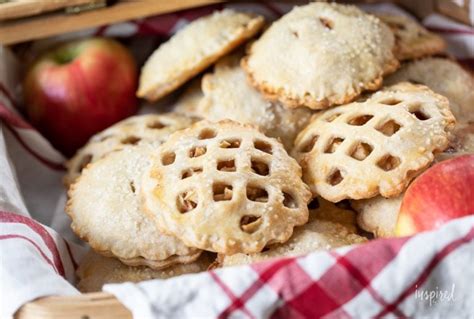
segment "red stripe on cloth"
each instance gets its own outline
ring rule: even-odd
[[[261,4],[265,5],[263,6],[273,13],[276,17],[280,17],[283,13],[279,8],[270,2],[266,1]]]
[[[50,251],[53,257],[54,264],[60,275],[64,277],[65,273],[62,261],[56,244],[53,238],[49,233],[43,226],[32,219],[17,214],[0,211],[0,223],[17,223],[25,225],[40,236]]]
[[[446,28],[431,27],[427,27],[428,30],[437,33],[451,34],[464,35],[474,35],[474,31],[473,30],[455,29]]]
[[[348,317],[348,315],[341,306],[351,300],[368,287],[368,292],[376,296],[375,300],[380,301],[382,306],[388,304],[379,296],[378,296],[370,285],[371,280],[381,272],[396,256],[403,245],[408,241],[405,237],[401,239],[377,240],[353,248],[342,257],[334,252],[330,254],[335,257],[335,263],[320,276],[318,280],[301,293],[292,299],[287,301],[287,306],[292,307],[293,312],[301,313],[313,317],[319,317],[327,315],[333,317]],[[316,306],[307,300],[314,300],[315,296],[319,298]],[[285,312],[281,309],[279,313],[284,317]],[[378,258],[372,258],[375,254]]]
[[[0,119],[2,119],[7,123],[14,127],[28,129],[33,129],[33,127],[19,116],[7,108],[4,104],[0,103]]]
[[[73,253],[72,255],[72,249],[71,251],[70,244],[64,238],[63,240],[66,246],[67,250],[69,256],[74,269],[75,270],[77,270],[78,266],[78,264],[74,257]]]
[[[20,136],[17,131],[13,128],[7,123],[6,122],[6,127],[23,147],[27,152],[40,162],[49,168],[53,170],[60,171],[64,171],[66,170],[63,164],[61,163],[57,163],[53,162],[48,159],[45,158],[36,152],[32,149],[30,147]]]
[[[371,280],[366,277],[349,259],[342,255],[340,255],[334,251],[330,253],[336,258],[338,264],[344,267],[353,279],[357,280],[361,285],[363,287],[371,294],[372,298],[378,302],[382,306],[386,307],[389,305],[378,293],[371,285]],[[396,308],[392,311],[398,318],[404,317],[402,313]]]
[[[240,298],[236,297],[235,295],[228,286],[224,284],[224,283],[218,276],[214,271],[209,271],[209,273],[214,281],[217,283],[226,294],[229,298],[231,300],[232,304],[238,304],[238,308],[242,310],[245,314],[252,318],[254,317],[248,310],[242,302],[240,305]],[[223,312],[219,317],[220,318],[229,316],[227,315],[229,314],[226,315],[225,316]]]
[[[296,258],[288,258],[275,261],[266,262],[254,264],[250,266],[258,273],[258,279],[239,297],[234,298],[232,303],[219,315],[219,318],[226,318],[231,315],[231,313],[237,310],[245,311],[244,304],[250,299],[254,296],[257,291],[277,273],[281,269],[295,262]]]
[[[96,30],[94,34],[96,36],[103,36],[103,35],[109,26],[110,25],[101,25],[103,26],[99,26]]]
[[[291,307],[293,312],[297,312],[301,314],[306,318],[320,318],[335,311],[337,309],[339,312],[337,318],[343,318],[348,317],[348,313],[346,315],[341,307],[343,303],[337,300],[330,295],[325,288],[321,286],[319,281],[313,281],[310,286],[295,298],[291,300],[286,301],[286,303],[272,318],[281,317],[287,317],[283,315],[289,311],[283,308]]]
[[[3,84],[3,83],[0,82],[0,93],[4,94],[5,96],[14,107],[17,107],[17,105],[13,97]]]
[[[473,73],[474,73],[474,58],[464,58],[462,59],[458,59],[457,61],[470,72]]]
[[[474,239],[474,228],[472,228],[466,235],[453,241],[448,244],[433,257],[430,262],[425,268],[419,276],[417,280],[402,293],[399,296],[394,302],[386,306],[375,318],[381,318],[385,316],[392,311],[398,307],[398,305],[410,295],[416,291],[417,287],[422,286],[429,277],[431,273],[439,263],[451,253],[455,251],[458,248]]]
[[[16,234],[7,234],[5,235],[0,235],[0,240],[11,239],[22,239],[27,241],[33,245],[37,250],[44,260],[54,269],[57,274],[58,272],[58,271],[56,267],[55,267],[53,263],[46,255],[36,243],[32,240],[24,236]]]

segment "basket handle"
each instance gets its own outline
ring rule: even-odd
[[[75,296],[60,296],[44,297],[28,303],[21,307],[15,315],[15,319],[57,318],[68,319],[86,318],[103,319],[107,318],[122,319],[132,319],[132,313],[111,294],[102,292],[88,293]]]

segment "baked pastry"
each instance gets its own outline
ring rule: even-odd
[[[277,102],[266,101],[257,90],[248,84],[245,73],[240,66],[241,54],[235,54],[223,58],[215,65],[214,72],[204,76],[202,83],[202,88],[205,96],[200,100],[196,114],[211,121],[217,121],[225,119],[229,119],[258,126],[266,135],[280,139],[287,150],[290,150],[297,134],[308,122],[312,113],[308,108],[288,109]]]
[[[321,112],[314,116],[311,122],[298,136],[295,142],[294,156],[303,168],[304,180],[310,187],[314,195],[318,194],[329,201],[336,202],[346,199],[359,199],[370,198],[380,194],[385,197],[394,197],[400,194],[417,173],[428,167],[433,160],[435,153],[443,151],[448,145],[448,133],[454,126],[455,120],[449,108],[448,100],[425,87],[408,83],[401,83],[373,94],[366,101],[356,102]]]
[[[190,126],[196,120],[186,116],[172,113],[140,115],[131,117],[117,123],[103,131],[93,136],[86,145],[79,150],[66,164],[67,170],[64,181],[67,186],[74,182],[80,175],[82,170],[89,164],[94,162],[111,152],[116,151],[128,146],[151,142],[156,143],[165,141],[170,133]]]
[[[395,236],[395,228],[403,196],[403,194],[393,198],[385,198],[381,196],[377,196],[373,198],[355,201],[351,201],[351,206],[358,212],[357,219],[358,225],[364,230],[372,233],[377,237],[391,237]]]
[[[399,64],[393,55],[394,37],[390,29],[377,18],[363,12],[354,6],[319,2],[297,7],[277,21],[256,41],[252,44],[247,55],[242,61],[250,82],[269,99],[282,101],[288,108],[304,105],[313,109],[322,109],[338,104],[348,103],[358,96],[363,90],[374,90],[382,86],[382,77],[396,70]]]
[[[228,53],[233,49],[257,33],[264,26],[264,17],[251,14],[238,12],[228,9],[217,11],[210,15],[197,19],[179,31],[168,41],[160,46],[147,60],[141,71],[137,96],[153,101],[158,99],[172,91]]]
[[[173,111],[187,116],[202,117],[199,113],[198,108],[199,103],[203,97],[203,93],[201,87],[201,77],[192,80],[179,97],[175,104],[173,106]]]
[[[88,166],[74,184],[70,187],[66,211],[72,219],[71,227],[78,236],[90,244],[94,250],[106,256],[114,256],[120,259],[123,263],[134,266],[139,265],[145,265],[157,269],[164,268],[177,263],[188,263],[197,259],[201,250],[187,247],[175,237],[163,234],[141,209],[139,202],[139,196],[142,175],[151,162],[150,156],[156,146],[148,144],[125,148],[120,151],[114,152]]]
[[[157,270],[142,266],[134,267],[125,265],[116,259],[102,256],[90,250],[83,259],[76,272],[78,279],[77,288],[83,293],[100,291],[103,285],[112,283],[135,282],[156,279],[166,279],[185,274],[202,272],[206,270],[213,260],[213,256],[208,253],[203,253],[196,261],[186,264],[179,264],[171,266],[165,269]]]
[[[335,204],[319,199],[316,208],[310,209],[309,222],[302,226],[295,228],[293,236],[287,242],[270,246],[264,251],[259,253],[247,254],[239,253],[237,254],[224,256],[220,255],[218,259],[220,266],[233,266],[253,263],[280,257],[290,257],[302,255],[321,250],[328,250],[348,245],[363,243],[368,240],[364,237],[357,235],[355,224],[355,212],[339,208]],[[315,205],[313,201],[312,205]]]
[[[189,246],[220,253],[229,254],[240,252],[258,252],[271,243],[285,242],[292,235],[293,227],[306,223],[308,216],[307,204],[311,195],[307,187],[301,180],[301,169],[293,158],[289,156],[279,142],[266,136],[254,127],[227,120],[215,123],[204,121],[198,122],[190,128],[173,134],[155,153],[155,160],[150,170],[144,175],[142,191],[144,207],[162,231],[175,236]]]
[[[396,197],[387,199],[381,196],[377,196],[369,199],[351,201],[351,206],[359,213],[357,217],[357,222],[360,227],[365,230],[372,233],[377,237],[391,237],[395,236],[395,228],[401,203],[403,198],[403,194]],[[474,124],[457,124],[449,139],[449,147],[443,152],[435,155],[435,162],[438,162],[466,154],[474,154]]]
[[[349,207],[345,207],[340,203],[335,204],[318,197],[312,199],[308,205],[309,213],[309,218],[308,222],[319,221],[325,221],[338,224],[345,227],[350,233],[357,233],[357,222],[356,213]]]
[[[377,13],[376,16],[385,23],[387,24],[394,34],[395,40],[395,46],[394,53],[397,59],[402,60],[409,60],[431,55],[442,53],[446,47],[444,40],[439,36],[429,31],[412,19],[402,15],[397,15],[385,13]]]
[[[425,85],[437,93],[443,95],[449,99],[452,112],[459,123],[474,123],[474,77],[454,61],[443,58],[427,58],[404,64],[397,72],[389,76],[384,80],[387,85],[395,84],[404,81],[408,81]]]

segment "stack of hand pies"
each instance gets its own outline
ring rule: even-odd
[[[283,256],[293,256],[367,241],[369,237],[391,236],[405,189],[413,179],[435,161],[474,151],[474,79],[444,53],[444,42],[409,18],[390,15],[370,15],[353,6],[323,3],[312,3],[294,9],[265,28],[263,16],[225,10],[198,19],[186,26],[154,52],[142,68],[138,96],[153,102],[180,88],[182,92],[172,112],[131,117],[94,136],[68,163],[68,173],[65,180],[69,190],[66,211],[72,219],[72,230],[93,248],[78,269],[81,291],[99,290],[104,283],[163,278],[218,267],[246,264]],[[213,69],[202,75],[213,64]]]

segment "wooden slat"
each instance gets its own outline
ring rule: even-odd
[[[94,10],[74,15],[69,15],[62,13],[48,14],[44,16],[32,17],[15,21],[8,21],[0,24],[0,44],[12,44],[78,30],[86,28],[99,26],[137,18],[176,11],[208,4],[222,2],[218,0],[193,0],[165,1],[143,0],[139,1],[133,0],[123,0],[109,7]]]
[[[15,0],[2,3],[0,1],[0,20],[5,20],[34,15],[46,12],[52,11],[71,6],[83,5],[89,3],[93,2],[93,0],[65,0],[43,1],[19,0]],[[98,0],[94,1],[98,3]]]
[[[76,296],[52,297],[46,297],[26,304],[15,314],[15,319],[35,319],[39,318],[46,319],[77,319],[81,318],[102,319],[110,318],[119,319],[131,319],[132,315],[130,311],[123,306],[113,295],[106,293],[101,292],[97,293],[89,293]]]

